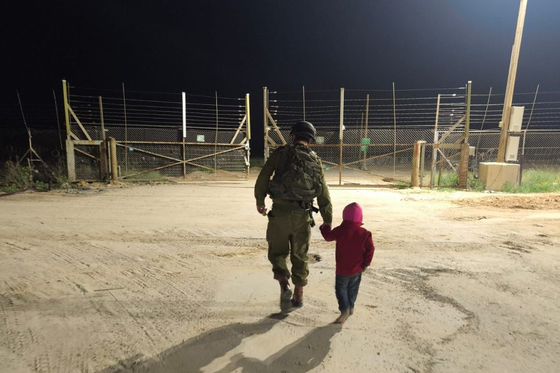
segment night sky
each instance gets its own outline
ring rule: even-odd
[[[235,96],[250,92],[259,103],[263,85],[279,90],[318,89],[390,89],[393,81],[400,89],[454,87],[461,86],[472,79],[474,92],[487,92],[489,86],[496,92],[504,93],[519,7],[519,0],[437,0],[267,1],[263,0],[183,1],[55,1],[8,1],[2,12],[2,99],[14,97],[16,88],[27,100],[52,100],[52,89],[60,90],[62,78],[82,87],[118,89],[124,81],[128,89],[164,92],[181,92]],[[529,0],[517,77],[516,91],[532,92],[539,83],[541,91],[560,91],[560,0]]]

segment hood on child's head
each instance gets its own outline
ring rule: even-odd
[[[343,220],[345,221],[349,221],[358,223],[362,223],[363,216],[362,213],[362,209],[359,204],[358,204],[354,202],[346,206],[343,211]]]

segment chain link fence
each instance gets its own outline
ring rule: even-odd
[[[265,155],[289,139],[289,129],[296,120],[307,119],[317,127],[317,143],[312,146],[323,160],[330,184],[381,184],[410,181],[414,142],[424,141],[421,168],[422,185],[428,185],[433,171],[436,175],[456,173],[459,161],[458,150],[442,148],[434,153],[434,142],[450,146],[465,136],[465,121],[452,128],[465,114],[465,90],[461,88],[422,90],[345,90],[342,101],[341,90],[276,92],[265,90]],[[245,99],[210,96],[186,95],[186,135],[183,139],[181,94],[156,93],[119,90],[95,90],[69,86],[68,103],[74,114],[69,113],[69,123],[74,147],[76,179],[99,180],[106,176],[101,173],[102,150],[99,143],[111,136],[117,140],[118,171],[121,178],[184,177],[222,174],[245,177],[248,169],[250,128],[246,122],[247,110]],[[62,94],[53,95],[51,104],[35,104],[23,93],[20,106],[15,94],[12,101],[0,102],[0,161],[20,161],[29,149],[28,133],[21,117],[24,113],[34,149],[48,164],[63,164],[66,133]],[[520,137],[517,160],[525,169],[560,168],[560,92],[539,92],[538,87],[533,93],[519,93],[514,96],[514,106],[525,106],[521,131],[510,134]],[[490,92],[472,93],[468,141],[473,151],[468,165],[475,176],[480,162],[496,161],[500,134],[499,123],[503,106],[503,95]],[[342,106],[342,142],[339,138]],[[436,154],[436,167],[432,169],[432,158]],[[434,185],[445,185],[435,177]]]
[[[115,138],[117,146],[116,156],[119,178],[124,179],[154,179],[166,177],[199,178],[207,177],[232,178],[248,178],[250,126],[248,120],[248,98],[231,98],[215,96],[189,95],[125,91],[124,85],[122,91],[103,91],[103,96],[93,96],[89,89],[70,87],[68,93],[69,129],[73,140],[75,161],[75,179],[96,180],[103,177],[102,152],[107,151],[99,144],[109,138]]]
[[[443,186],[457,181],[460,156],[460,147],[467,135],[470,147],[469,170],[477,177],[479,163],[496,161],[500,135],[498,124],[501,118],[503,94],[472,94],[470,111],[467,117],[466,92],[464,87],[446,89],[365,91],[345,90],[309,91],[304,88],[300,91],[280,92],[264,90],[265,158],[277,147],[289,141],[289,129],[297,120],[308,120],[317,127],[317,141],[311,146],[323,160],[327,181],[332,184],[378,184],[410,182],[412,170],[414,144],[419,141],[425,142],[420,155],[420,185]],[[549,101],[538,102],[536,94],[518,94],[514,105],[525,107],[522,132],[510,134],[521,136],[517,159],[526,168],[559,167],[560,135],[559,130],[547,130],[551,124],[551,120],[560,121],[559,102],[554,101],[553,94],[547,94]],[[526,100],[530,95],[534,98],[531,103]]]

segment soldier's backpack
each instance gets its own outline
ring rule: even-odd
[[[286,145],[281,150],[281,155],[273,177],[269,184],[269,193],[272,198],[276,198],[294,201],[302,201],[306,203],[311,203],[313,199],[321,194],[323,189],[322,177],[322,169],[318,157],[312,150],[305,146],[301,145]]]

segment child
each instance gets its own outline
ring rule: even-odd
[[[344,323],[349,316],[353,314],[354,305],[357,297],[362,273],[371,263],[375,249],[372,238],[371,232],[362,227],[362,208],[356,203],[351,203],[344,208],[343,213],[343,221],[341,225],[331,230],[330,224],[323,224],[320,228],[321,233],[326,241],[336,241],[336,275],[335,290],[341,314],[334,323]]]

